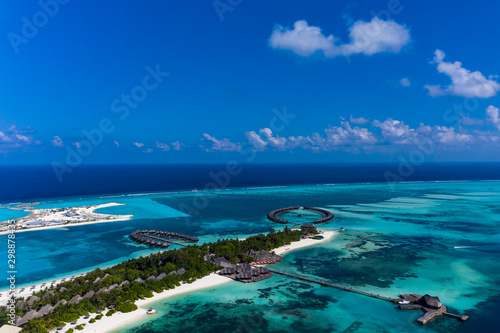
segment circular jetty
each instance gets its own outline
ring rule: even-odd
[[[284,224],[290,223],[289,221],[279,218],[279,215],[285,212],[296,210],[306,210],[322,214],[322,218],[311,222],[315,224],[322,223],[332,220],[334,218],[334,214],[327,210],[313,207],[303,207],[296,206],[292,207],[281,208],[276,210],[271,211],[267,216],[269,220],[279,223]]]
[[[141,244],[158,247],[167,248],[173,243],[173,244],[185,246],[187,244],[180,243],[173,240],[177,240],[189,243],[195,243],[199,241],[199,239],[195,237],[181,234],[173,232],[154,230],[136,230],[130,234],[130,238],[134,241]]]

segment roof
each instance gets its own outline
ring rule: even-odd
[[[431,295],[426,294],[417,301],[420,305],[426,306],[430,308],[438,309],[439,308],[443,305],[440,301],[438,297],[434,296],[429,296]]]
[[[317,228],[312,224],[304,224],[300,227],[303,228]]]
[[[39,301],[41,299],[37,296],[31,296],[28,301],[27,303],[30,305],[32,305],[35,301]]]
[[[0,333],[17,333],[21,331],[22,329],[22,328],[14,326],[9,325],[5,325],[1,327],[0,328]]]

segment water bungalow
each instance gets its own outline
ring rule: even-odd
[[[289,221],[279,218],[279,215],[285,212],[293,210],[299,210],[299,209],[312,211],[321,214],[322,218],[311,222],[314,224],[323,223],[331,220],[334,218],[334,214],[327,210],[313,207],[306,207],[292,206],[294,207],[289,207],[277,209],[272,211],[267,215],[268,219],[274,222],[285,224],[289,223]]]
[[[167,248],[171,245],[169,244],[172,243],[184,246],[187,244],[179,243],[172,240],[178,240],[189,243],[195,243],[199,241],[199,239],[195,237],[172,232],[155,230],[136,230],[130,234],[130,238],[134,241],[138,243],[156,247]]]

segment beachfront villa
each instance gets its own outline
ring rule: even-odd
[[[256,282],[270,277],[274,274],[264,267],[257,267],[253,266],[248,263],[240,263],[236,265],[232,264],[223,257],[218,257],[220,258],[216,258],[216,263],[218,262],[222,264],[223,270],[219,271],[219,275],[225,276],[233,279],[239,281],[247,283],[250,282]]]

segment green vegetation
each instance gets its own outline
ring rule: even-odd
[[[54,310],[44,317],[30,320],[24,327],[22,332],[32,332],[41,333],[75,320],[82,316],[112,307],[105,315],[110,316],[117,310],[123,312],[129,312],[137,309],[135,301],[153,296],[152,291],[161,292],[165,289],[173,289],[184,281],[190,283],[207,275],[219,269],[212,261],[204,261],[203,257],[207,252],[207,245],[216,257],[223,256],[233,263],[253,261],[245,253],[251,250],[271,250],[301,239],[302,232],[297,230],[291,231],[287,227],[282,231],[276,232],[272,230],[268,235],[261,234],[250,237],[244,240],[228,239],[201,245],[193,245],[173,250],[157,252],[148,256],[129,260],[105,269],[96,269],[84,275],[36,293],[40,300],[35,301],[31,306],[16,307],[16,315],[22,317],[31,310],[39,310],[46,304],[56,305],[60,300],[66,300],[68,304],[59,304]],[[0,327],[8,322],[6,307],[0,307]],[[75,304],[68,303],[75,296],[83,297],[90,291],[95,292],[82,299]],[[149,277],[156,277],[165,272],[165,277],[158,281]],[[171,273],[182,268],[186,271],[181,275]],[[98,314],[96,320],[102,319],[103,314]]]
[[[138,309],[137,305],[134,305],[136,304],[130,302],[126,302],[126,303],[121,304],[117,310],[123,313],[126,313],[131,312]]]
[[[66,333],[72,333],[75,331],[71,328],[67,330]]]
[[[109,317],[113,315],[116,311],[114,309],[112,309],[110,310],[106,313],[107,318],[108,317]]]
[[[96,321],[96,319],[95,318],[91,318],[89,321],[89,323],[95,323]]]

